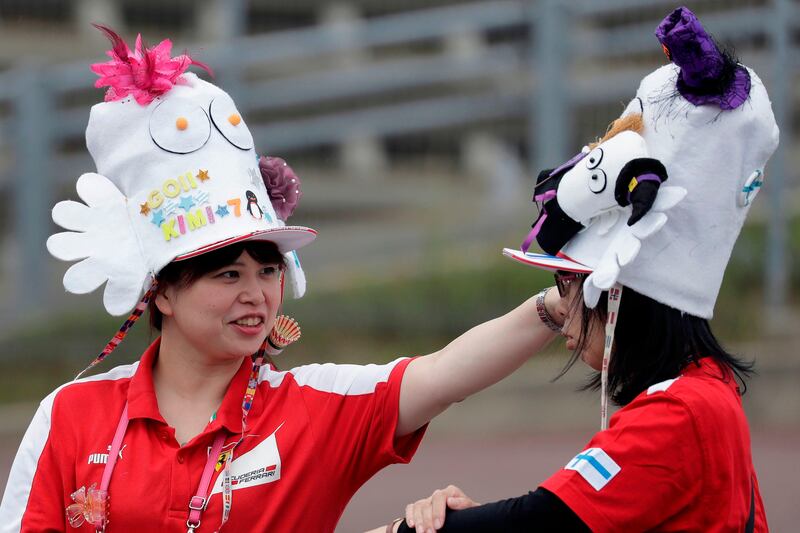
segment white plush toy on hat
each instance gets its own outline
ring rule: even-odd
[[[273,241],[285,256],[295,297],[303,296],[305,279],[295,250],[313,241],[317,233],[312,228],[285,225],[300,195],[300,181],[281,158],[257,158],[252,136],[229,94],[185,71],[191,63],[201,65],[185,55],[170,58],[171,44],[167,39],[152,49],[144,47],[139,36],[133,51],[111,30],[100,27],[113,41],[109,62],[91,67],[101,76],[96,86],[109,86],[105,102],[93,106],[86,133],[87,145],[98,170],[79,177],[76,190],[84,202],[60,201],[53,210],[53,220],[69,231],[52,235],[47,242],[48,250],[57,258],[69,261],[82,260],[67,270],[63,281],[68,292],[89,293],[105,283],[104,304],[109,313],[121,316],[132,309],[158,272],[172,260],[186,259],[238,241],[254,239]]]

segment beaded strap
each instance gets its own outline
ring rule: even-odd
[[[151,285],[126,321],[122,324],[118,331],[107,344],[101,352],[86,368],[76,375],[75,380],[79,379],[82,375],[105,359],[109,354],[113,352],[126,336],[131,328],[142,315],[156,290],[158,285],[158,281],[154,279]]]

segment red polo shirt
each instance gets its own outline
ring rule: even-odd
[[[62,386],[43,401],[24,438],[14,463],[0,510],[0,531],[68,531],[64,508],[71,503],[70,494],[81,486],[99,485],[116,425],[127,400],[130,421],[110,484],[110,511],[108,531],[186,531],[189,498],[195,494],[213,440],[218,431],[227,432],[226,444],[235,442],[241,429],[241,406],[250,371],[250,359],[245,359],[230,384],[215,420],[182,448],[159,412],[151,372],[160,345],[156,340],[135,364],[117,367],[108,372]],[[393,438],[398,417],[400,383],[409,359],[401,359],[387,365],[310,365],[282,372],[262,367],[258,389],[248,420],[248,437],[237,447],[231,467],[233,495],[231,516],[223,531],[333,531],[348,501],[362,484],[385,465],[411,460],[425,429],[400,439]],[[200,531],[215,531],[221,521],[221,475],[214,473],[208,507],[203,513]],[[78,531],[94,531],[87,523]]]
[[[653,385],[612,416],[609,429],[596,434],[583,451],[570,460],[564,468],[540,485],[561,498],[594,532],[644,531],[675,532],[691,531],[714,532],[743,531],[752,507],[755,532],[768,531],[766,519],[751,456],[750,437],[737,386],[730,372],[724,371],[710,358],[703,358],[699,366],[690,364],[679,378]]]

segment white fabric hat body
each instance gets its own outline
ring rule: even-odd
[[[287,226],[275,213],[261,174],[251,134],[229,94],[189,73],[184,73],[182,82],[144,106],[130,97],[97,104],[92,108],[86,134],[87,146],[96,164],[97,173],[85,174],[78,179],[78,192],[87,205],[69,201],[57,204],[53,212],[54,221],[71,231],[54,235],[47,242],[51,254],[63,260],[84,259],[68,270],[63,281],[69,292],[84,293],[92,291],[108,280],[103,298],[106,309],[113,315],[123,315],[134,307],[150,279],[172,260],[188,258],[245,239],[271,240],[285,256],[295,297],[301,297],[306,283],[295,250],[313,241],[317,232],[305,227]]]
[[[687,189],[686,198],[674,206],[661,230],[647,239],[637,257],[620,273],[619,282],[660,302],[698,317],[711,318],[727,264],[750,207],[762,183],[767,161],[778,145],[779,132],[765,87],[755,72],[749,69],[751,87],[748,101],[735,109],[723,111],[712,105],[694,106],[679,95],[664,96],[664,87],[674,87],[679,68],[668,64],[646,77],[625,113],[637,112],[641,105],[645,127],[642,133],[653,157],[663,162],[669,175],[669,184]]]

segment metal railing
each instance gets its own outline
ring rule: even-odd
[[[498,0],[425,10],[238,39],[202,51],[202,60],[216,67],[218,81],[231,93],[248,120],[255,139],[273,153],[344,143],[355,138],[382,138],[479,124],[491,120],[522,121],[530,169],[567,157],[573,137],[573,118],[580,109],[629,99],[643,75],[652,70],[654,63],[638,61],[629,66],[582,68],[595,62],[639,57],[659,49],[652,33],[660,17],[645,15],[638,21],[622,25],[595,24],[593,20],[636,8],[664,14],[674,7],[674,1],[580,0],[571,2]],[[0,148],[12,153],[12,168],[0,176],[0,186],[11,187],[15,211],[12,218],[20,255],[15,279],[16,299],[23,307],[38,307],[44,300],[43,244],[49,230],[52,184],[73,181],[80,172],[94,168],[86,153],[62,153],[61,144],[81,138],[88,118],[88,107],[66,107],[59,102],[93,85],[94,78],[85,62],[53,67],[27,67],[0,74],[0,104],[11,111],[0,119]],[[771,164],[768,281],[770,306],[784,305],[788,276],[783,195],[786,177],[785,150],[793,145],[788,119],[791,106],[789,87],[800,66],[788,35],[800,25],[800,8],[787,0],[773,0],[769,5],[740,7],[701,15],[702,20],[721,42],[765,41],[764,47],[746,49],[747,59],[769,84],[778,123],[782,126],[782,145]],[[426,44],[429,52],[385,54],[386,49],[411,48]],[[465,51],[452,44],[465,35],[479,44]],[[296,72],[285,65],[309,65]],[[499,40],[491,36],[504,33],[513,37]]]

